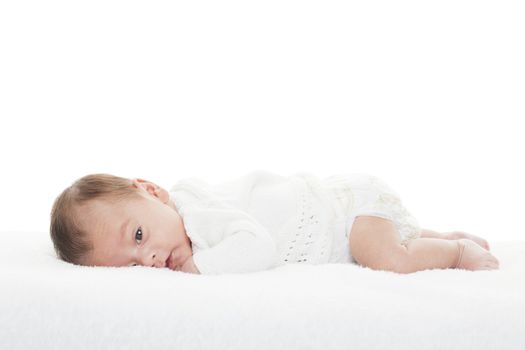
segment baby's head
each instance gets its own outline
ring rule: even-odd
[[[107,174],[91,174],[77,180],[63,191],[55,200],[51,212],[50,233],[57,256],[64,261],[79,265],[90,266],[125,266],[140,265],[164,268],[169,266],[173,269],[181,265],[192,255],[191,242],[188,237],[182,220],[168,192],[154,183],[141,179],[130,179]],[[171,253],[170,265],[167,264]]]

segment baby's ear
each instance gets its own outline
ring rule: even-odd
[[[155,195],[156,189],[158,186],[151,182],[140,178],[133,178],[132,181],[133,186],[139,189],[139,190],[143,190],[151,194],[151,195]]]
[[[167,203],[169,199],[169,193],[164,189],[152,182],[139,178],[134,178],[133,177],[132,182],[134,186],[147,192],[151,195],[156,197],[160,199],[163,203]]]
[[[163,188],[159,186],[157,186],[156,191],[157,197],[164,203],[168,203],[170,198],[168,191]]]

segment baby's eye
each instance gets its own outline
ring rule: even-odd
[[[136,240],[142,240],[142,229],[140,226],[136,232],[135,237]],[[141,243],[138,241],[137,241],[137,243]]]

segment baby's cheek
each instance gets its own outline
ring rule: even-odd
[[[173,251],[173,260],[176,265],[182,265],[182,263],[184,263],[187,258],[187,253],[186,253],[184,248],[182,247],[178,248]]]

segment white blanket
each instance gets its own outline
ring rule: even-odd
[[[491,241],[491,249],[500,261],[500,271],[430,270],[405,275],[342,264],[312,265],[295,264],[257,273],[205,276],[145,267],[124,268],[75,266],[56,259],[47,232],[0,232],[0,269],[2,285],[0,291],[0,349],[306,349],[477,349],[525,349],[525,241]]]

